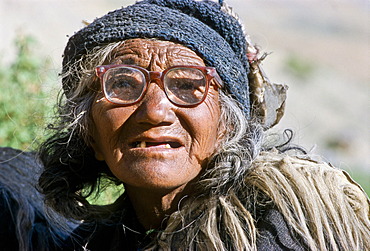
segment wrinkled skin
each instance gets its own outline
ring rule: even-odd
[[[185,194],[191,192],[191,186],[187,185],[198,176],[217,146],[218,137],[217,128],[220,115],[219,98],[218,92],[212,85],[204,102],[195,107],[189,108],[178,107],[170,102],[161,88],[155,83],[151,83],[144,97],[139,103],[129,106],[120,106],[110,103],[99,93],[92,108],[92,116],[94,127],[91,134],[96,158],[106,162],[113,174],[125,184],[125,188],[143,225],[147,227],[155,227],[156,223],[146,219],[153,212],[160,222],[163,212],[168,213],[177,207],[177,201]],[[203,61],[196,53],[181,45],[166,41],[137,39],[127,41],[115,51],[115,56],[109,64],[126,64],[137,65],[152,71],[162,71],[171,66],[178,65],[204,65]],[[138,147],[136,142],[143,141],[152,142],[154,146]],[[175,142],[181,146],[168,148],[167,142]]]

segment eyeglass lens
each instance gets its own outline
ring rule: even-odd
[[[194,68],[178,67],[167,71],[163,79],[164,88],[168,98],[174,103],[180,105],[194,105],[200,103],[205,97],[207,78],[201,70]],[[104,75],[104,90],[107,97],[112,103],[129,104],[136,102],[141,96],[144,91],[146,83],[146,79],[144,73],[138,69],[127,67],[118,67],[107,70],[107,71]]]
[[[104,75],[104,90],[107,97],[111,102],[116,103],[128,104],[133,103],[139,99],[141,95],[144,90],[146,80],[144,74],[139,70],[134,68],[120,67],[109,69]]]

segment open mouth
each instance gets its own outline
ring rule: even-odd
[[[172,148],[178,148],[182,146],[179,142],[170,142],[172,141],[166,142],[154,142],[140,141],[136,141],[129,145],[133,148],[148,148],[152,147],[163,148],[171,149]]]

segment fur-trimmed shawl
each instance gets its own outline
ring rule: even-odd
[[[269,239],[265,239],[258,227],[257,211],[267,207],[274,207],[282,214],[290,230],[292,236],[296,238],[306,250],[370,250],[370,206],[369,199],[360,186],[351,179],[347,173],[328,164],[302,158],[294,157],[274,152],[264,152],[254,161],[250,170],[245,179],[245,194],[236,196],[231,190],[227,196],[207,197],[200,197],[170,217],[167,227],[157,238],[156,248],[162,249],[195,250],[256,250],[268,246]]]

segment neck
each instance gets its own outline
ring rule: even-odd
[[[127,186],[129,187],[125,187],[127,193],[133,206],[139,221],[146,230],[157,229],[161,228],[164,224],[167,217],[178,209],[180,200],[184,198],[188,194],[188,190],[186,186],[182,186],[174,189],[168,190],[157,190],[149,188],[143,188],[131,187]]]

